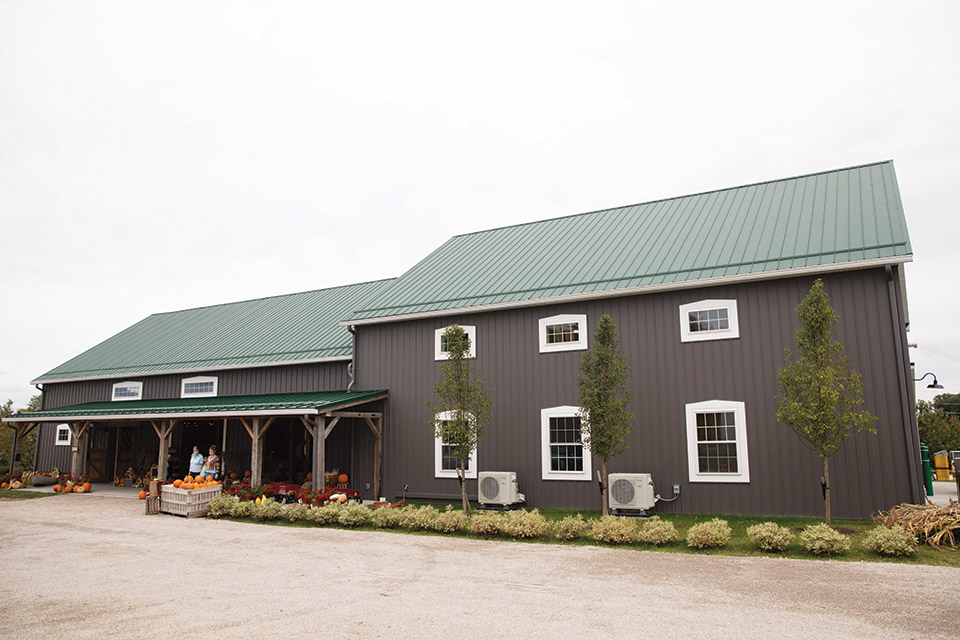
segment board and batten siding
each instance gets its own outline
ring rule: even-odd
[[[143,381],[143,399],[149,400],[181,397],[181,380],[197,375],[218,377],[218,396],[234,396],[334,390],[345,390],[348,384],[347,361],[208,371],[169,375],[121,377],[117,378],[45,384],[43,388],[45,410],[82,403],[111,401],[113,383],[129,381]]]
[[[600,504],[597,481],[541,480],[541,408],[578,404],[577,376],[583,351],[539,353],[538,319],[559,314],[587,314],[591,344],[599,316],[611,314],[630,368],[631,405],[635,418],[627,452],[609,462],[608,472],[651,473],[658,493],[669,499],[674,484],[681,485],[680,499],[655,507],[663,512],[752,514],[816,516],[824,512],[820,485],[822,463],[789,428],[776,422],[777,369],[784,361],[784,348],[793,347],[798,323],[795,310],[812,285],[812,276],[391,323],[357,327],[357,387],[390,389],[384,405],[384,494],[397,496],[407,484],[411,496],[454,501],[460,493],[456,479],[434,479],[434,445],[426,399],[439,376],[440,364],[434,360],[434,331],[453,323],[477,326],[476,367],[490,389],[493,405],[493,421],[477,450],[480,471],[516,471],[529,507],[598,509]],[[840,317],[833,333],[844,344],[852,366],[863,374],[865,407],[878,417],[876,434],[855,435],[831,461],[834,516],[859,518],[911,499],[912,485],[905,444],[895,333],[890,304],[887,275],[882,268],[824,275],[826,290]],[[685,404],[717,399],[745,402],[750,483],[689,483]],[[679,334],[679,305],[706,299],[736,299],[739,316],[739,339],[682,343]],[[476,496],[476,480],[470,480],[467,489]]]

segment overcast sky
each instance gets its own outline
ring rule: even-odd
[[[956,295],[960,145],[960,2],[657,3],[407,2],[160,3],[0,1],[0,214],[2,221],[0,396],[22,406],[36,392],[29,381],[152,313],[398,276],[453,234],[893,158],[916,258],[906,271],[917,374],[933,370],[950,392],[960,391],[960,301]]]

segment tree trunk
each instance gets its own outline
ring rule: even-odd
[[[470,504],[467,495],[466,485],[465,464],[462,458],[458,470],[458,474],[461,488],[462,504],[463,511],[467,516],[471,515]]]
[[[602,487],[601,495],[602,505],[602,515],[604,516],[608,515],[608,505],[607,494],[608,488],[606,460],[602,461],[602,479],[601,483]]]
[[[823,458],[824,468],[824,476],[825,488],[824,492],[825,508],[825,517],[826,523],[829,527],[831,524],[831,515],[830,492],[829,467],[828,462],[828,458]]]

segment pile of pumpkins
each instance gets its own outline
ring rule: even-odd
[[[73,483],[72,481],[68,481],[63,485],[58,484],[54,486],[54,492],[71,493],[79,493],[77,494],[88,493],[91,491],[91,485],[89,482],[79,483]]]
[[[188,490],[217,486],[221,483],[220,482],[212,479],[206,480],[201,476],[192,477],[188,475],[182,480],[176,480],[172,483],[175,488],[180,488]]]
[[[4,482],[0,485],[0,489],[19,489],[23,487],[23,485],[20,480],[12,480],[10,483]]]

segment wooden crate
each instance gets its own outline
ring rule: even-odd
[[[164,485],[161,491],[160,512],[187,517],[196,517],[205,516],[209,502],[215,497],[221,493],[222,485],[190,490],[186,490],[168,485]]]

